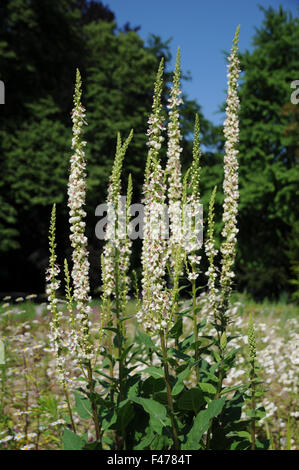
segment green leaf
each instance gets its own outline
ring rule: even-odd
[[[220,393],[221,397],[222,396],[236,390],[240,390],[243,391],[249,386],[246,386],[243,384],[233,386],[224,388]]]
[[[131,402],[127,401],[124,405],[119,408],[118,413],[116,425],[118,429],[120,429],[122,435],[124,435],[126,429],[130,423],[133,419],[135,414],[134,409],[134,408]]]
[[[139,395],[138,394],[139,385],[140,381],[140,377],[136,375],[136,376],[131,377],[127,380],[126,384],[128,392],[127,391],[128,398],[131,398],[133,396]]]
[[[233,431],[229,433],[228,432],[227,437],[238,437],[246,440],[249,441],[251,440],[251,436],[249,432],[245,431]]]
[[[152,442],[155,437],[155,434],[151,428],[148,428],[148,431],[145,436],[134,449],[135,450],[142,450],[146,448],[149,448]]]
[[[219,415],[223,408],[225,402],[225,398],[219,398],[215,400],[210,402],[207,409],[200,411],[194,419],[193,425],[190,431],[187,436],[187,441],[182,446],[182,450],[198,450],[200,447],[200,441],[204,433],[208,430],[210,423],[212,419]]]
[[[204,406],[206,402],[204,400],[202,391],[197,388],[192,388],[194,389],[186,390],[181,394],[176,403],[177,408],[181,410],[193,410],[196,415],[200,408]]]
[[[219,354],[216,350],[213,350],[212,353],[214,357],[216,362],[219,363],[221,362],[221,358]]]
[[[165,382],[164,378],[159,378],[155,379],[154,377],[149,377],[143,382],[142,386],[142,390],[143,394],[147,397],[152,396],[150,397],[155,398],[154,396],[156,393],[161,391],[165,389]]]
[[[178,339],[181,335],[183,331],[183,323],[181,315],[178,320],[172,328],[169,333],[170,337],[176,339]]]
[[[143,344],[149,349],[155,350],[157,349],[150,336],[146,334],[139,330],[138,333],[136,340],[141,344]]]
[[[259,450],[268,450],[270,445],[271,441],[266,439],[261,441],[260,441],[257,439],[255,443],[256,445],[256,449]]]
[[[76,411],[80,417],[84,419],[88,419],[92,416],[92,412],[90,400],[86,397],[82,395],[75,391],[74,393],[75,401],[76,406],[75,407]]]
[[[251,444],[250,441],[244,440],[240,441],[234,441],[231,445],[230,450],[249,450],[251,448]]]
[[[155,393],[154,397],[156,401],[157,401],[163,405],[167,407],[168,405],[168,399],[167,392],[161,391],[163,392],[159,392]]]
[[[173,348],[169,348],[168,350],[169,354],[185,361],[189,361],[190,357],[182,352],[178,350]]]
[[[203,392],[208,394],[215,395],[217,392],[216,388],[212,385],[213,384],[207,383],[202,382],[198,384],[199,387],[202,391]]]
[[[150,425],[154,431],[158,433],[158,434],[162,432],[163,427],[165,427],[168,423],[167,415],[167,411],[165,407],[160,403],[154,400],[145,398],[136,397],[132,397],[131,400],[137,404],[143,407],[143,408],[150,416]]]
[[[179,394],[184,388],[184,384],[183,382],[190,372],[190,370],[188,367],[180,373],[177,378],[176,384],[174,386],[172,390],[172,395],[174,396]]]
[[[64,446],[64,450],[82,450],[85,445],[85,441],[81,437],[77,435],[72,431],[68,429],[65,429],[63,433],[62,439],[63,441]]]
[[[143,370],[142,372],[147,373],[151,376],[155,378],[163,378],[164,376],[164,374],[163,369],[151,366]]]
[[[102,428],[104,431],[107,430],[115,424],[117,420],[117,415],[115,410],[109,410],[104,416],[102,420]]]
[[[93,442],[85,443],[85,445],[83,449],[84,450],[102,450],[102,445],[99,441],[95,441]]]

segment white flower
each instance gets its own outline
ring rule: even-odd
[[[199,274],[194,272],[195,273],[189,273],[188,275],[188,279],[191,281],[196,280],[198,278]]]
[[[3,443],[10,441],[12,438],[13,440],[13,436],[5,436],[0,442]]]
[[[224,165],[224,177],[223,188],[224,192],[223,215],[224,226],[222,232],[224,240],[221,246],[222,260],[222,266],[220,279],[222,304],[226,310],[231,287],[232,279],[234,276],[233,267],[235,259],[237,226],[238,200],[239,196],[238,183],[238,152],[237,148],[239,137],[239,123],[238,119],[239,101],[237,90],[240,70],[238,56],[238,49],[237,45],[238,39],[238,31],[237,31],[229,60],[228,69],[228,87],[226,113],[226,119],[224,123],[225,148]]]

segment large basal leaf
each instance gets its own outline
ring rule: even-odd
[[[90,400],[86,397],[82,395],[77,392],[74,392],[75,402],[76,406],[75,407],[76,411],[81,418],[84,419],[88,419],[92,417],[92,412]]]
[[[124,406],[120,407],[118,411],[118,413],[116,425],[118,429],[120,429],[121,433],[123,434],[130,423],[133,419],[135,414],[134,412],[134,408],[131,402],[127,401]]]
[[[68,429],[65,429],[63,433],[62,439],[63,441],[64,446],[64,450],[82,450],[85,445],[85,440],[81,437],[77,435],[72,431]]]
[[[163,391],[165,388],[165,382],[164,378],[159,378],[149,377],[143,382],[142,387],[143,396],[145,397],[149,397],[154,398],[154,395],[159,392]]]
[[[193,388],[194,389],[186,390],[181,394],[176,403],[176,405],[179,410],[192,410],[196,414],[205,404],[206,403],[203,397],[203,393],[199,389]]]
[[[167,413],[165,406],[158,402],[154,400],[145,398],[135,397],[131,397],[131,400],[143,407],[143,408],[150,416],[150,426],[156,433],[161,433],[163,428],[168,424]]]
[[[210,402],[207,409],[200,411],[194,419],[193,425],[190,431],[187,436],[187,441],[182,446],[182,450],[198,450],[200,447],[200,441],[203,435],[208,429],[210,425],[211,420],[220,414],[223,408],[225,402],[225,398],[219,398]]]

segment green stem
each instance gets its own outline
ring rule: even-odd
[[[174,445],[175,450],[179,450],[179,442],[178,437],[177,426],[174,415],[174,410],[172,397],[168,365],[167,359],[167,355],[165,335],[164,331],[161,331],[160,336],[163,361],[164,373],[165,380],[167,392],[168,403],[170,411],[170,417],[172,426],[172,430]]]
[[[64,383],[63,385],[65,397],[66,399],[68,410],[71,422],[73,432],[76,434],[76,430],[75,423],[74,423],[72,411],[70,401],[68,390],[66,384]]]
[[[251,428],[251,450],[255,450],[256,448],[256,440],[255,435],[256,435],[255,414],[256,409],[255,388],[255,366],[254,361],[253,359],[251,366],[251,407],[253,414],[253,415],[250,428]]]
[[[219,398],[221,393],[223,381],[224,379],[223,360],[223,352],[221,348],[220,347],[220,338],[219,341],[219,352],[221,359],[221,361],[219,365],[219,374],[217,386],[217,391],[215,396],[215,400]],[[214,420],[213,418],[207,432],[206,447],[207,451],[210,447],[210,444],[213,426]]]
[[[119,373],[119,379],[120,401],[124,400],[123,399],[123,363],[122,359],[123,339],[123,326],[121,320],[121,312],[120,291],[120,287],[119,258],[119,254],[117,250],[115,260],[115,287],[116,309],[117,324],[118,340],[118,351]]]
[[[196,374],[196,378],[197,384],[199,381],[199,369],[198,365],[199,357],[198,345],[195,343],[198,343],[198,332],[197,323],[196,302],[196,281],[192,279],[192,304],[193,320],[193,324],[194,344],[194,356],[196,364],[196,370],[195,368]],[[192,271],[194,272],[193,268],[192,266]]]
[[[29,410],[29,387],[27,375],[28,368],[27,366],[27,362],[24,354],[23,356],[24,371],[25,389],[25,408],[27,413],[25,415],[25,424],[24,431],[26,443],[28,442],[28,437],[29,421],[28,414],[27,414]]]
[[[92,370],[91,362],[89,361],[88,360],[87,367],[87,371],[88,381],[90,393],[90,398],[92,410],[93,419],[95,428],[96,436],[96,440],[100,440],[101,438],[101,434],[99,421],[98,417],[97,408],[94,398],[94,386]]]

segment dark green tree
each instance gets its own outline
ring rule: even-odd
[[[291,82],[298,78],[295,72],[299,70],[299,20],[281,8],[276,12],[272,7],[264,11],[265,17],[262,25],[256,32],[253,42],[254,50],[241,55],[241,64],[244,72],[240,92],[241,107],[240,118],[240,175],[239,258],[238,262],[239,274],[239,286],[247,289],[257,296],[278,296],[284,290],[288,290],[288,280],[290,276],[290,261],[294,255],[287,250],[290,234],[299,214],[299,192],[298,139],[299,135],[298,118],[298,106],[291,103]]]
[[[134,139],[127,156],[126,171],[133,173],[135,198],[139,195],[147,149],[145,135],[147,120],[151,107],[154,78],[159,61],[162,55],[169,61],[170,57],[168,45],[155,36],[147,45],[142,41],[137,32],[138,28],[128,25],[119,29],[114,21],[114,14],[100,2],[81,0],[4,0],[1,3],[0,28],[0,78],[6,84],[6,104],[2,107],[3,117],[0,133],[0,169],[1,173],[0,194],[0,267],[1,290],[44,290],[43,271],[47,261],[47,233],[52,202],[57,202],[58,245],[63,251],[68,245],[67,197],[66,192],[71,140],[71,118],[73,87],[76,67],[80,68],[84,84],[84,102],[87,108],[88,127],[86,132],[88,164],[88,196],[87,205],[92,274],[95,287],[99,282],[99,255],[101,246],[94,234],[94,228],[97,221],[94,214],[95,207],[106,199],[106,186],[114,155],[117,130],[126,135],[134,127]],[[185,99],[182,127],[185,139],[185,162],[190,156],[188,137],[193,126],[194,113],[201,111],[197,103]],[[210,124],[201,118],[203,135],[210,133]],[[165,104],[167,92],[166,85],[163,99]]]

